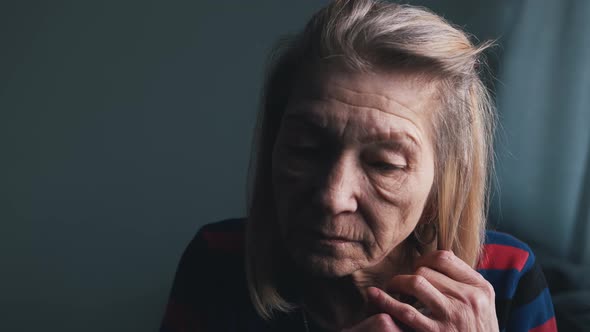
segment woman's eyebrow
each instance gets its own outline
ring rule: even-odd
[[[386,133],[382,132],[373,133],[369,135],[362,137],[360,141],[363,144],[375,144],[379,147],[391,150],[402,150],[411,153],[417,152],[420,148],[419,141],[410,134],[404,131],[391,131]],[[316,122],[310,114],[306,112],[297,112],[284,115],[287,126],[301,126],[315,134],[322,135],[326,135],[325,129],[320,123]]]
[[[419,151],[420,147],[419,143],[410,135],[403,132],[396,133],[387,135],[374,135],[365,137],[361,142],[365,144],[372,144],[379,148],[387,149],[388,150],[403,151],[409,153],[415,153]]]
[[[316,121],[314,121],[313,117],[306,113],[297,112],[295,113],[291,113],[284,115],[284,119],[287,125],[297,125],[302,126],[313,131],[321,132],[324,129],[322,125]]]

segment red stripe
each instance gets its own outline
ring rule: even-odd
[[[538,326],[529,330],[529,332],[557,332],[557,327],[555,317],[553,317],[541,325]]]
[[[207,243],[210,249],[215,249],[231,251],[239,251],[243,249],[244,245],[244,233],[240,232],[234,232],[230,233],[224,232],[214,232],[206,231],[201,234]]]
[[[488,244],[484,245],[482,257],[477,267],[479,269],[498,269],[500,270],[515,269],[521,272],[530,254],[525,250],[511,246],[495,244]]]

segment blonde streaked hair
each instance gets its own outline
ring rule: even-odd
[[[295,308],[280,291],[282,263],[286,253],[280,241],[271,177],[271,157],[281,120],[292,89],[301,72],[310,65],[336,62],[350,70],[362,71],[381,70],[406,70],[427,78],[436,84],[440,107],[432,117],[432,137],[435,153],[435,178],[433,188],[424,212],[438,228],[437,248],[450,250],[473,267],[478,261],[484,236],[488,202],[490,176],[493,163],[492,143],[495,118],[491,97],[480,76],[484,67],[482,53],[491,43],[475,46],[466,33],[455,27],[439,16],[423,8],[371,0],[336,0],[316,13],[300,34],[282,41],[273,56],[267,74],[256,132],[251,169],[252,173],[246,236],[246,269],[250,296],[257,311],[263,318],[270,319],[275,312],[285,312]]]

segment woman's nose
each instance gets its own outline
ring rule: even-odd
[[[341,157],[326,171],[324,178],[319,181],[319,187],[316,196],[316,200],[325,212],[332,214],[337,214],[345,212],[355,212],[358,206],[359,184],[362,174],[356,167],[354,160]]]

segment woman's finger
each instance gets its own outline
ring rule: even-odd
[[[396,325],[390,315],[382,313],[371,316],[360,323],[348,329],[345,329],[341,332],[372,332],[376,331],[383,332],[403,332],[401,328]]]
[[[495,292],[493,286],[476,271],[449,251],[439,251],[420,258],[417,264],[423,264],[417,268],[416,273],[422,276],[449,298],[450,302],[457,302],[468,306],[473,310],[483,310],[491,306],[494,310],[495,296]]]
[[[391,279],[386,285],[385,290],[389,293],[400,293],[413,296],[422,304],[436,317],[444,317],[448,316],[448,310],[450,305],[449,301],[445,295],[437,286],[444,282],[435,280],[434,284],[426,276],[416,275],[399,275]],[[441,275],[443,277],[448,279],[448,277]],[[408,304],[413,305],[413,303],[409,303]]]
[[[476,287],[469,284],[464,284],[452,279],[446,275],[439,272],[428,267],[422,266],[416,270],[415,274],[420,276],[424,278],[429,281],[432,285],[446,297],[450,296],[455,298],[462,293],[466,292],[468,288]]]
[[[418,258],[415,264],[415,268],[418,269],[422,266],[435,270],[458,282],[476,286],[480,286],[486,281],[481,275],[465,262],[456,256],[451,251],[441,250],[436,250]]]
[[[395,299],[385,292],[375,287],[369,287],[368,291],[367,291],[369,302],[384,313],[388,314],[396,320],[401,322],[414,330],[427,331],[431,331],[435,330],[436,322],[423,314],[417,309],[410,305],[399,301]]]

